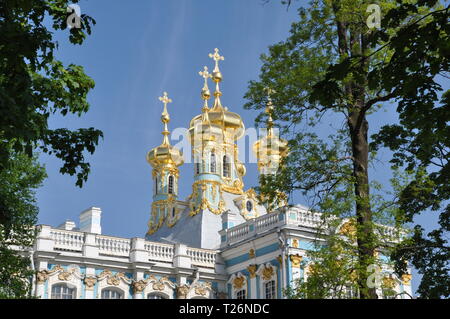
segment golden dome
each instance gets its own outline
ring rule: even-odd
[[[167,104],[173,102],[168,97],[165,91],[163,96],[158,99],[164,103],[164,108],[163,112],[161,116],[161,120],[164,125],[164,130],[161,134],[164,136],[162,144],[154,148],[148,152],[146,158],[148,163],[155,167],[162,165],[172,165],[179,166],[184,163],[183,157],[181,151],[170,144],[168,136],[170,133],[168,130],[167,124],[169,123],[170,119],[169,113],[167,111]]]
[[[281,161],[287,154],[289,150],[287,141],[274,134],[273,129],[273,122],[271,114],[272,114],[273,108],[272,102],[269,94],[268,102],[266,109],[266,114],[267,112],[269,117],[267,124],[267,135],[255,142],[253,146],[253,150],[257,157],[259,165],[267,166],[278,165]],[[274,91],[269,91],[270,95]]]
[[[160,146],[156,147],[148,152],[146,157],[148,162],[154,167],[161,165],[161,164],[166,165],[170,165],[170,164],[178,166],[182,165],[184,162],[182,154],[179,150],[171,145],[167,145],[161,144]]]
[[[221,105],[220,97],[222,96],[219,85],[223,78],[222,74],[219,69],[218,62],[225,59],[224,57],[219,55],[217,47],[214,54],[208,54],[215,62],[215,67],[211,75],[207,71],[207,67],[204,67],[205,71],[198,73],[205,78],[205,84],[202,90],[202,97],[205,101],[205,105],[203,108],[203,113],[195,117],[191,120],[189,130],[191,133],[191,142],[192,140],[196,125],[197,127],[197,132],[205,132],[202,134],[219,137],[219,128],[221,131],[222,137],[238,139],[244,135],[245,127],[241,118],[237,113],[230,112],[227,108]],[[214,93],[215,99],[214,106],[211,110],[207,106],[207,100],[211,97],[206,82],[209,77],[216,83],[216,90]],[[199,124],[201,120],[203,123]]]

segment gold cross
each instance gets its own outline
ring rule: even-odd
[[[199,75],[203,77],[205,81],[205,86],[207,83],[207,79],[212,77],[212,76],[208,71],[208,67],[206,66],[204,66],[204,71],[200,71],[199,74]]]
[[[210,53],[209,56],[211,58],[215,61],[215,67],[214,72],[217,72],[219,70],[218,63],[221,59],[223,62],[224,58],[224,57],[219,55],[219,49],[217,48],[214,49],[214,54]]]
[[[168,95],[167,92],[163,92],[163,97],[159,97],[159,100],[163,102],[165,107],[166,107],[167,104],[172,102],[172,101],[169,97],[168,99]]]

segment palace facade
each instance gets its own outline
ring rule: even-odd
[[[253,189],[244,189],[243,178],[247,169],[238,157],[237,140],[243,137],[245,128],[241,117],[222,105],[220,86],[222,79],[219,63],[223,58],[216,49],[210,56],[216,64],[211,75],[206,66],[200,74],[205,80],[201,95],[203,102],[202,112],[190,121],[189,132],[194,164],[194,181],[191,194],[185,201],[178,199],[179,179],[179,167],[184,164],[182,152],[170,144],[168,126],[170,119],[168,104],[172,102],[165,91],[160,100],[163,104],[161,120],[163,124],[163,143],[148,152],[147,159],[152,168],[153,195],[147,233],[144,238],[120,238],[103,235],[101,229],[101,208],[92,207],[81,213],[79,223],[68,221],[57,227],[40,225],[37,240],[31,252],[36,276],[33,281],[34,296],[42,298],[57,298],[106,299],[213,298],[262,299],[285,298],[284,291],[299,279],[307,280],[310,263],[307,252],[314,248],[314,242],[322,221],[321,214],[300,205],[288,206],[282,193],[273,204],[260,204]],[[272,104],[269,96],[266,110],[268,114],[267,134],[253,145],[260,174],[273,174],[288,151],[287,142],[275,134],[271,118]],[[411,294],[411,275],[396,278],[387,264],[382,271],[399,298],[409,298]],[[215,92],[211,94],[208,85],[209,78],[215,83]],[[386,227],[385,236],[394,236],[394,230]],[[211,107],[207,104],[213,95],[214,101]],[[348,298],[354,297],[353,292],[348,290]],[[383,297],[381,287],[378,292]]]

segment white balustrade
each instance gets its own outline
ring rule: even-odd
[[[54,242],[54,249],[58,250],[73,251],[82,251],[84,240],[84,233],[57,229],[52,229],[50,232],[50,236]]]
[[[145,242],[144,246],[145,250],[149,252],[149,258],[150,260],[161,261],[169,261],[171,262],[174,256],[174,246],[169,244],[163,244],[155,242]]]
[[[203,266],[210,267],[214,268],[215,266],[217,251],[203,249],[193,248],[187,248],[187,255],[192,258],[191,259],[191,263],[194,265],[198,265]]]
[[[99,253],[104,255],[119,256],[129,256],[131,244],[129,239],[97,235],[96,238],[96,243],[99,248]]]

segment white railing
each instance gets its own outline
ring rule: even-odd
[[[50,232],[50,236],[54,242],[54,249],[60,250],[71,251],[81,251],[84,243],[84,233],[77,232],[57,229],[52,229]]]
[[[227,238],[222,242],[222,246],[227,244],[236,243],[250,238],[251,237],[271,229],[287,225],[309,227],[316,228],[320,226],[322,221],[320,213],[316,213],[295,207],[294,207],[284,211],[276,211],[248,221],[244,223],[220,232],[222,236]]]
[[[216,251],[202,249],[194,248],[187,248],[187,254],[191,259],[191,264],[196,265],[214,268],[215,267],[216,257],[218,252]]]
[[[95,241],[99,248],[99,253],[104,255],[119,256],[129,256],[131,246],[130,239],[121,238],[97,235]]]
[[[240,225],[230,228],[228,232],[227,237],[228,241],[235,241],[240,240],[247,237],[250,233],[250,224],[252,223],[247,222]]]
[[[294,208],[289,210],[285,213],[288,215],[288,221],[286,221],[290,224],[296,224],[300,226],[313,227],[319,227],[322,221],[321,219],[321,215],[320,213],[310,212],[312,211],[301,210],[297,208]]]
[[[149,260],[164,261],[172,261],[174,254],[174,246],[169,244],[163,244],[155,242],[145,242],[144,247],[145,250],[148,251],[149,255]]]
[[[264,215],[259,218],[255,219],[254,223],[255,227],[255,231],[258,232],[266,230],[271,228],[279,222],[279,214],[274,213],[276,214],[268,214]]]

